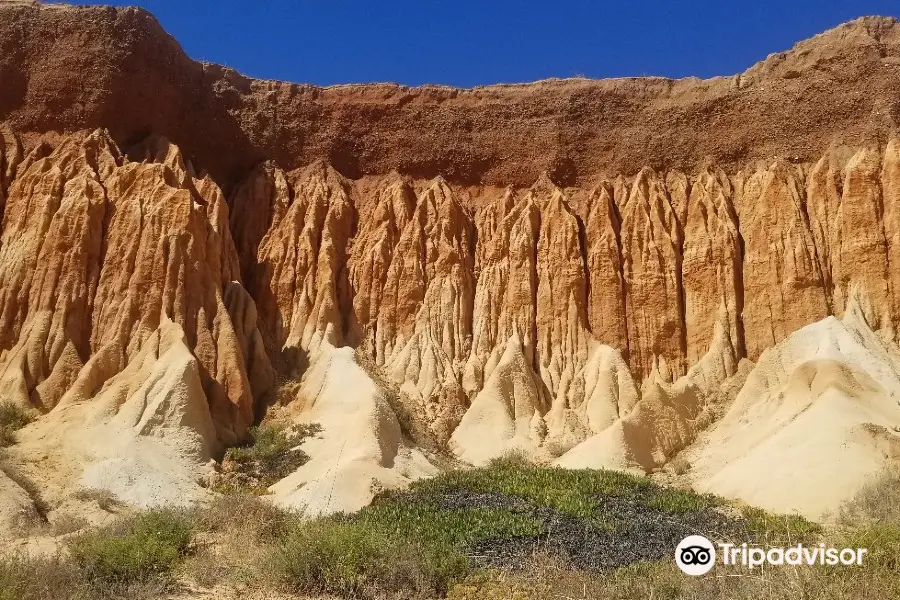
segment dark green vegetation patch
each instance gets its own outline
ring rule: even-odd
[[[376,590],[420,596],[440,595],[478,568],[520,568],[537,553],[551,555],[574,568],[604,572],[626,565],[669,558],[680,540],[690,534],[703,534],[713,539],[743,542],[768,539],[776,532],[794,540],[811,538],[819,527],[798,517],[779,517],[749,510],[743,515],[726,513],[723,501],[715,497],[661,487],[644,478],[616,472],[538,468],[515,460],[501,460],[481,469],[454,471],[412,484],[408,491],[382,493],[372,505],[352,515],[334,516],[300,526],[287,536],[274,555],[276,570],[295,590],[371,597]]]

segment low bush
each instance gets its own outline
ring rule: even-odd
[[[279,508],[255,495],[247,493],[236,493],[219,496],[207,506],[197,509],[191,515],[198,529],[212,533],[228,534],[237,538],[244,542],[254,540],[275,543],[301,520],[298,515]]]
[[[129,583],[167,575],[187,555],[193,534],[193,525],[184,514],[169,509],[161,509],[146,512],[103,529],[78,536],[70,541],[70,553],[75,564],[79,566],[88,579],[111,583]]]
[[[298,446],[307,438],[320,432],[321,428],[315,424],[303,424],[289,427],[274,425],[263,427],[255,427],[250,430],[250,441],[244,445],[230,448],[226,452],[222,467],[222,473],[214,488],[221,492],[232,492],[246,490],[262,493],[272,484],[289,475],[308,461],[309,457]]]
[[[0,447],[7,447],[13,445],[16,441],[15,432],[30,423],[33,419],[29,411],[19,405],[8,400],[4,400],[0,402]]]

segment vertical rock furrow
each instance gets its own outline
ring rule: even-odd
[[[147,340],[170,318],[186,333],[186,341],[198,360],[202,385],[220,441],[233,444],[243,436],[254,417],[254,394],[265,395],[271,386],[271,369],[253,340],[257,338],[254,312],[246,309],[242,315],[234,301],[226,308],[224,291],[238,275],[236,251],[231,246],[227,209],[219,189],[204,176],[198,177],[177,148],[158,138],[132,149],[130,158],[142,162],[126,162],[111,172],[106,181],[111,216],[106,233],[106,257],[100,273],[93,316],[91,348],[95,355],[104,357],[106,377],[113,375],[138,356]],[[253,371],[248,373],[247,356],[254,356]]]
[[[474,224],[447,183],[439,178],[430,182],[419,196],[415,212],[401,235],[388,271],[385,293],[393,299],[379,316],[377,343],[384,344],[384,365],[391,378],[400,386],[402,395],[409,408],[431,428],[431,432],[440,443],[446,442],[461,418],[466,404],[462,384],[462,373],[471,348],[473,302],[475,294],[474,270],[475,254],[472,245]]]
[[[264,163],[257,166],[236,188],[231,198],[230,226],[240,263],[240,269],[247,288],[254,291],[254,296],[259,302],[262,289],[258,277],[262,270],[258,268],[261,261],[259,250],[260,244],[274,222],[281,220],[286,212],[291,200],[291,192],[283,171],[275,167],[270,163]]]
[[[864,299],[861,309],[867,321],[873,328],[892,327],[890,308],[887,243],[885,235],[881,181],[882,162],[880,153],[866,148],[855,154],[846,165],[842,194],[837,218],[840,235],[836,245],[832,246],[834,312],[842,315],[853,287],[858,287]]]
[[[615,205],[613,184],[603,181],[593,193],[585,226],[587,242],[587,255],[585,260],[590,278],[590,293],[588,301],[589,325],[594,338],[601,343],[620,349],[624,357],[628,359],[628,331],[624,274],[621,252],[620,221]]]
[[[675,212],[672,208],[664,182],[658,174],[648,168],[641,171],[635,179],[623,212],[621,233],[624,277],[626,288],[626,312],[628,323],[628,337],[629,363],[634,374],[645,376],[656,369],[664,379],[670,380],[685,373],[684,325],[681,280],[681,259],[682,235]]]
[[[821,274],[814,239],[803,213],[802,181],[795,167],[781,160],[769,166],[759,168],[744,179],[741,197],[740,230],[745,243],[743,277],[745,302],[743,316],[747,355],[752,360],[756,360],[762,351],[787,337],[792,332],[829,314],[826,289]]]
[[[71,384],[90,354],[90,325],[92,308],[99,272],[103,222],[107,201],[100,173],[108,173],[116,164],[115,151],[103,133],[98,132],[83,138],[66,140],[49,156],[32,163],[11,187],[4,217],[3,236],[0,247],[0,326],[5,334],[2,341],[3,356],[0,360],[0,378],[7,395],[19,402],[29,402],[45,409],[52,409]]]
[[[839,260],[840,242],[840,209],[843,190],[843,162],[836,151],[828,151],[816,164],[809,173],[807,181],[807,210],[821,274],[830,310],[834,310],[834,273],[833,256]]]
[[[894,138],[888,144],[885,150],[881,174],[883,213],[883,224],[885,239],[887,246],[887,278],[890,294],[890,311],[892,318],[894,339],[896,339],[900,328],[900,139]]]
[[[2,223],[8,190],[14,178],[19,164],[22,160],[22,148],[17,136],[11,131],[3,125],[0,125],[0,223]]]
[[[742,355],[740,328],[741,310],[741,259],[737,218],[731,201],[732,193],[731,184],[724,173],[707,171],[698,177],[691,188],[686,217],[684,236],[684,254],[682,266],[685,303],[686,360],[689,367],[695,364],[707,353],[714,336],[717,322],[721,322],[731,343],[733,358]]]
[[[537,330],[537,363],[541,379],[549,396],[557,401],[564,401],[575,374],[587,358],[589,332],[587,328],[587,285],[578,219],[572,212],[562,191],[554,188],[547,197],[539,191],[533,191],[535,200],[542,208],[537,254],[537,274],[538,278],[536,326]]]
[[[381,181],[370,200],[374,205],[367,218],[361,219],[359,231],[354,239],[354,250],[349,259],[349,274],[353,295],[353,305],[351,329],[353,341],[360,346],[379,364],[383,364],[385,347],[384,338],[378,336],[378,319],[386,305],[396,300],[387,296],[386,289],[388,275],[401,234],[412,218],[416,203],[415,192],[408,181],[394,173]]]
[[[256,303],[266,347],[284,369],[293,370],[302,366],[301,353],[315,350],[323,341],[336,346],[343,343],[345,327],[341,290],[347,262],[347,245],[353,225],[353,209],[349,194],[349,182],[325,163],[317,163],[306,169],[286,176],[280,170],[267,166],[255,170],[237,190],[234,197],[235,215],[231,220],[236,244],[251,256],[241,256],[241,269],[249,282],[249,290]],[[254,202],[262,204],[261,215],[252,216]]]
[[[534,364],[536,339],[535,332],[535,301],[537,293],[536,259],[540,220],[540,212],[532,197],[526,197],[512,206],[513,196],[509,192],[482,212],[491,215],[482,220],[481,244],[479,250],[480,266],[473,311],[472,350],[465,369],[463,384],[467,394],[472,395],[480,391],[503,355],[506,343],[514,336],[519,341],[525,364],[529,365],[529,378]]]

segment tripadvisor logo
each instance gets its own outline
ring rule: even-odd
[[[812,565],[843,566],[862,565],[864,556],[868,551],[864,548],[826,548],[823,543],[816,546],[805,546],[801,544],[787,548],[769,548],[751,547],[746,543],[739,545],[728,543],[719,543],[721,564],[729,566],[740,565],[752,569],[766,564],[775,566],[784,565]],[[676,548],[675,555],[676,564],[686,574],[698,576],[709,572],[716,563],[717,553],[714,544],[704,536],[692,535],[683,539]]]
[[[679,543],[676,549],[675,556],[676,563],[683,572],[690,575],[702,575],[711,570],[715,563],[716,552],[712,542],[703,536],[697,535],[693,535],[685,538]]]

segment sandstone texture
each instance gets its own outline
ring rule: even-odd
[[[45,416],[25,429],[12,455],[34,472],[61,470],[54,484],[60,499],[77,487],[102,488],[133,504],[150,505],[207,496],[197,481],[276,404],[295,421],[320,423],[323,434],[305,444],[312,461],[271,488],[274,501],[316,514],[360,508],[381,487],[399,487],[438,468],[425,448],[479,464],[513,450],[568,467],[610,467],[649,473],[662,469],[680,452],[696,453],[696,485],[778,509],[820,512],[896,456],[898,416],[889,399],[899,390],[900,260],[900,23],[869,17],[838,27],[733,77],[710,80],[570,80],[464,90],[377,85],[325,88],[251,80],[225,68],[192,62],[149,15],[139,10],[15,4],[0,5],[0,396],[38,410]],[[828,421],[830,435],[810,451],[827,458],[852,437],[865,466],[847,487],[790,505],[775,496],[758,497],[750,471],[760,471],[804,429],[789,423],[815,401],[809,428]],[[835,481],[822,459],[784,462],[779,478],[804,468],[814,490]]]

